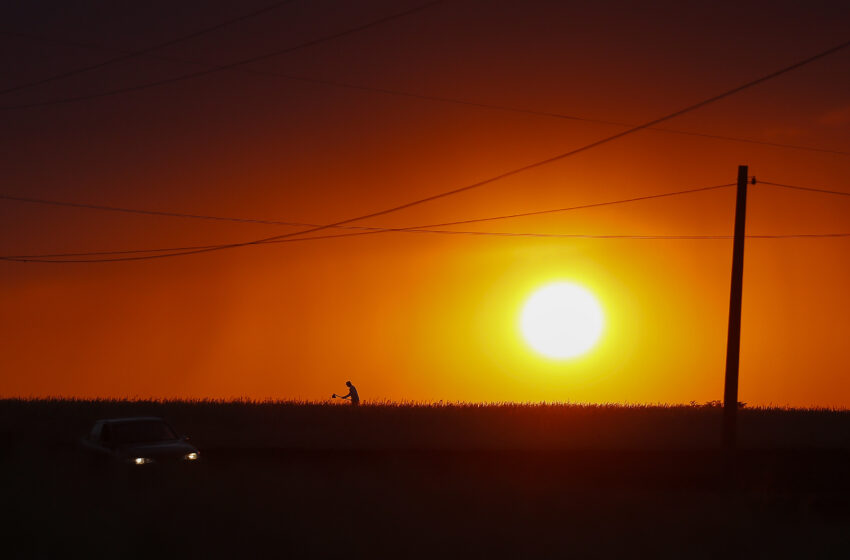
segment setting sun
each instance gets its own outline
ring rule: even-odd
[[[550,358],[563,359],[577,357],[587,352],[597,343],[603,330],[604,320],[602,309],[594,295],[583,287],[572,283],[560,282],[547,285],[535,292],[526,302],[521,313],[520,325],[523,336],[529,345],[538,352]]]

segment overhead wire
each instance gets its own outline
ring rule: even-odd
[[[233,67],[232,70],[249,74],[282,78],[287,80],[326,86],[443,103],[514,113],[612,126],[633,127],[635,123],[590,118],[556,112],[522,108],[434,95],[430,95],[387,88],[354,84],[332,80],[291,75],[273,71],[239,67]],[[766,146],[848,156],[850,152],[826,148],[783,143],[751,138],[736,137],[661,127],[649,127],[646,129],[655,132],[761,145]],[[18,32],[0,31],[3,34],[67,46],[79,47],[139,56],[139,52],[130,52],[95,44],[57,40]],[[140,53],[147,57],[166,61],[210,67],[209,63],[178,57],[161,55],[150,52]]]
[[[72,202],[4,194],[0,194],[0,200],[5,200],[46,205],[145,215],[217,221],[271,225],[314,227],[322,227],[322,224],[303,222],[234,217],[132,208],[97,204]],[[622,199],[577,205],[566,207],[463,220],[403,228],[394,228],[342,225],[329,227],[343,229],[389,231],[439,227],[501,220],[548,214],[649,200],[702,192],[734,186],[734,182],[725,184],[652,194]]]
[[[787,189],[825,194],[844,196],[850,197],[850,192],[847,192],[813,187],[799,186],[758,180],[760,184],[768,185]]]
[[[244,242],[223,244],[211,247],[151,255],[127,257],[117,257],[108,261],[112,262],[135,260],[148,260],[197,254],[249,246],[264,243],[268,241],[308,234],[366,219],[377,217],[475,189],[518,174],[550,164],[592,149],[628,135],[695,110],[782,75],[830,55],[850,46],[850,41],[846,41],[833,47],[711,97],[640,125],[590,143],[578,148],[504,172],[474,183],[411,201],[382,210],[350,218],[313,228]]]
[[[366,230],[353,233],[279,239],[267,243],[284,243],[321,240],[384,233],[410,233],[476,236],[538,238],[575,239],[646,240],[728,240],[734,237],[730,235],[663,235],[641,234],[570,234],[527,232],[506,232],[435,230],[430,228],[471,222],[520,217],[516,215],[505,216],[402,228],[352,227],[349,228]],[[110,251],[101,251],[28,255],[12,255],[0,256],[0,260],[24,262],[63,263],[113,262],[111,259],[71,259],[72,257],[121,255],[147,253],[214,247],[216,245],[197,246]],[[624,199],[531,213],[523,215],[537,215],[541,213],[558,212],[603,206],[698,192],[733,186],[728,184],[628,199]],[[751,234],[744,236],[748,239],[803,239],[850,238],[850,232],[832,233],[772,234]],[[168,213],[169,216],[186,217],[204,217],[195,214],[185,215]],[[258,223],[280,223],[260,219]],[[239,218],[235,221],[252,221]],[[218,217],[212,219],[228,219]]]
[[[571,234],[520,232],[497,232],[441,230],[420,230],[387,230],[383,233],[394,231],[404,233],[435,234],[471,236],[539,238],[604,240],[733,240],[733,235],[663,235],[641,234]],[[110,255],[160,251],[164,249],[147,249],[149,250],[108,251],[81,253],[63,253],[32,255],[16,255],[0,256],[0,260],[23,262],[52,263],[83,263],[114,262],[114,259],[58,259],[62,257],[69,257],[95,255]],[[839,232],[835,233],[787,234],[748,234],[744,238],[770,240],[795,239],[850,238],[850,232]],[[283,239],[269,242],[270,243],[285,243],[320,240],[363,235],[383,232],[377,231],[346,234]]]
[[[393,228],[370,226],[333,226],[338,229],[359,230],[354,233],[273,240],[266,243],[274,243],[326,239],[368,234],[413,232],[449,234],[456,232],[432,229],[434,228],[518,218],[616,205],[703,192],[730,187],[735,184],[729,183],[636,197],[520,213],[429,224],[399,228]],[[159,216],[274,225],[308,225],[321,228],[321,224],[308,224],[297,222],[242,218],[147,210],[110,206],[79,203],[6,195],[0,195],[0,199],[107,211]],[[154,253],[212,248],[216,245],[197,246],[111,251],[96,251],[92,252],[31,255],[11,255],[0,258],[15,259],[29,257],[39,258]],[[477,232],[465,232],[472,234]]]
[[[153,51],[161,49],[181,43],[235,24],[270,12],[286,4],[291,3],[295,0],[284,0],[276,2],[254,11],[219,23],[183,36],[150,46],[140,50],[124,52],[119,56],[91,65],[77,68],[30,82],[13,86],[0,90],[0,94],[5,94],[29,88],[109,66],[121,62],[149,54]],[[18,36],[27,36],[21,33],[5,31],[2,34]]]
[[[144,215],[196,219],[203,220],[274,225],[306,227],[313,227],[317,224],[301,222],[232,217],[153,210],[133,208],[87,203],[82,203],[4,194],[0,194],[0,200],[64,207]]]
[[[363,24],[288,47],[221,65],[213,65],[209,68],[177,76],[110,90],[94,93],[44,101],[4,106],[0,106],[0,110],[9,110],[39,107],[94,99],[152,88],[208,75],[268,59],[277,56],[293,52],[363,31],[370,28],[417,13],[442,3],[446,0],[433,0],[407,10],[379,18]]]
[[[543,166],[591,149],[627,135],[653,126],[712,103],[801,67],[850,46],[850,40],[778,70],[709,98],[664,116],[567,152],[514,169],[475,183],[433,195],[379,211],[296,232],[243,242],[225,244],[184,251],[133,257],[124,257],[110,260],[142,260],[186,255],[254,245],[288,237],[308,234],[357,221],[387,214],[428,202],[474,189],[511,176],[539,167]],[[208,70],[178,77],[184,79],[229,68],[281,54],[279,51]],[[393,15],[335,35],[333,37],[344,35],[423,9],[439,2],[432,2],[402,13]],[[287,52],[295,48],[302,48],[307,45],[326,40],[331,36],[327,36],[286,50]]]

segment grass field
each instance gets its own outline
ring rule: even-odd
[[[843,558],[850,549],[850,413],[843,410],[741,409],[741,450],[733,462],[718,453],[720,410],[713,407],[641,407],[553,405],[369,405],[358,408],[299,403],[0,400],[0,460],[4,542],[11,557],[54,558],[83,550],[89,557],[337,557],[616,558],[625,557],[716,558]],[[98,417],[162,415],[202,450],[203,462],[191,470],[108,473],[88,471],[74,444]]]

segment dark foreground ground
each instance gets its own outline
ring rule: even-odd
[[[349,410],[332,407],[233,404],[75,403],[0,401],[4,433],[0,462],[1,558],[62,558],[84,554],[91,558],[424,557],[512,558],[847,558],[850,551],[850,447],[846,446],[848,415],[834,412],[752,411],[742,415],[742,430],[750,438],[732,463],[705,441],[719,417],[715,409],[528,407],[430,409],[421,407]],[[201,447],[203,463],[176,470],[88,470],[73,443],[93,418],[143,412],[165,415]],[[768,445],[754,437],[772,424],[814,444],[781,445],[782,438],[771,434]],[[634,445],[635,425],[652,433]],[[550,431],[572,431],[572,435],[553,437]],[[393,424],[376,433],[390,416]],[[440,440],[438,433],[455,427]],[[689,430],[695,439],[680,437]]]

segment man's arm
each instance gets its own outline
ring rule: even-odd
[[[350,390],[349,393],[343,396],[339,396],[339,398],[345,399],[350,398],[351,394]]]

